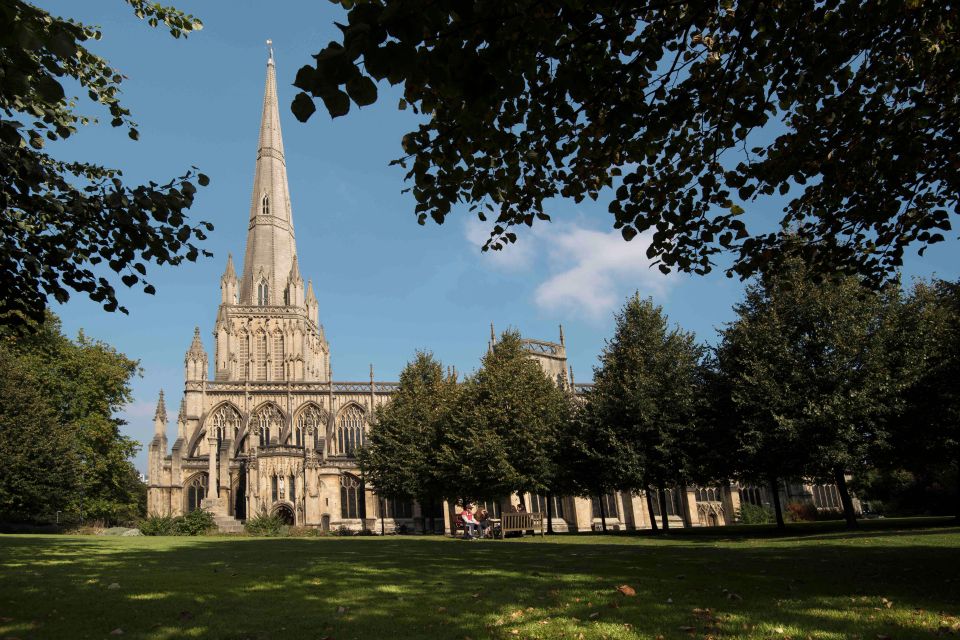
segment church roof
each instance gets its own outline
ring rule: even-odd
[[[248,234],[240,288],[240,304],[258,304],[258,285],[266,281],[270,305],[282,304],[283,295],[296,253],[295,241],[277,95],[275,63],[271,49],[267,63],[265,87],[249,220]]]

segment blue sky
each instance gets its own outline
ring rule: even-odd
[[[444,362],[466,372],[475,368],[485,348],[491,321],[499,331],[513,326],[529,337],[556,340],[560,322],[564,325],[568,352],[577,381],[590,381],[597,356],[612,328],[612,314],[633,291],[653,296],[674,321],[712,343],[716,328],[733,318],[731,307],[740,298],[744,285],[717,272],[705,277],[660,274],[645,258],[643,236],[625,244],[613,230],[603,197],[598,203],[554,202],[554,222],[522,230],[519,243],[501,254],[479,252],[487,227],[459,212],[442,225],[417,226],[410,194],[402,194],[402,171],[387,164],[400,153],[400,138],[417,123],[410,111],[397,111],[399,91],[382,84],[380,102],[333,121],[321,112],[302,125],[289,112],[296,70],[338,32],[332,22],[344,20],[342,8],[329,2],[177,2],[177,6],[202,18],[204,29],[185,40],[174,40],[164,29],[149,29],[120,0],[81,3],[64,0],[39,0],[43,9],[103,27],[104,39],[89,46],[126,74],[122,99],[140,126],[139,143],[106,125],[92,126],[50,151],[62,158],[87,160],[122,169],[129,183],[173,178],[194,164],[211,177],[211,185],[200,191],[191,215],[217,226],[206,246],[216,257],[177,268],[153,269],[149,276],[158,289],[155,297],[124,289],[120,297],[132,314],[109,314],[79,295],[55,308],[71,336],[81,329],[141,361],[144,375],[133,382],[135,400],[125,411],[128,433],[145,444],[152,435],[152,417],[159,389],[165,390],[171,415],[176,413],[183,382],[183,356],[198,325],[209,354],[213,350],[212,329],[220,297],[219,279],[230,251],[241,267],[249,209],[266,61],[265,39],[274,39],[283,130],[301,272],[313,281],[331,350],[335,380],[366,380],[371,362],[379,380],[394,380],[416,349],[430,349]],[[953,239],[920,257],[908,256],[905,276],[958,278],[957,241]],[[754,224],[769,225],[779,219],[777,203],[768,201],[751,213]],[[83,112],[106,118],[93,104],[81,102]],[[144,470],[145,452],[136,461]]]

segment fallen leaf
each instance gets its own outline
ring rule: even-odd
[[[628,585],[621,585],[616,588],[618,592],[625,596],[632,597],[636,596],[636,592],[635,589]]]
[[[342,606],[338,606],[336,610],[337,614],[342,614],[346,613],[347,609],[346,607],[341,605]]]
[[[600,616],[599,612],[594,612],[589,615],[589,619],[596,619]]]
[[[110,635],[115,635],[113,636],[119,635],[123,635],[124,631],[120,628],[116,628],[110,632]]]
[[[108,585],[107,589],[113,590],[121,588],[119,583],[112,583]]]

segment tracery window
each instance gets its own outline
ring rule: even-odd
[[[295,476],[290,476],[288,480],[289,494],[289,498],[290,502],[296,503],[296,481]]]
[[[189,483],[187,487],[187,513],[192,512],[201,507],[201,502],[206,495],[208,483],[207,480],[207,474],[197,474]]]
[[[270,215],[270,210],[269,197],[265,194],[262,198],[262,215]]]
[[[666,500],[666,505],[661,505],[659,492],[655,490],[649,492],[650,499],[652,500],[654,514],[659,517],[663,512],[663,507],[665,507],[667,516],[676,516],[682,514],[682,508],[680,490],[676,490],[668,488],[664,492]]]
[[[837,509],[841,508],[841,504],[838,491],[834,484],[821,484],[812,486],[813,500],[814,506],[820,509]]]
[[[261,330],[256,337],[256,380],[266,380],[267,376],[267,335]]]
[[[609,493],[602,497],[604,509],[606,517],[615,519],[618,518],[618,507],[615,493]],[[591,497],[592,513],[592,517],[597,518],[601,518],[600,507],[600,500],[596,497]]]
[[[320,432],[325,429],[326,417],[323,411],[315,405],[310,404],[298,415],[296,423],[297,427],[297,446],[305,446],[308,437],[312,434],[313,438],[313,447],[316,449]]]
[[[255,429],[259,437],[260,446],[263,447],[270,444],[272,435],[280,435],[283,424],[283,417],[279,410],[273,404],[267,404],[256,411],[253,421],[255,425]]]
[[[720,493],[718,489],[713,487],[697,487],[695,491],[695,495],[697,503],[708,502],[720,502]]]
[[[273,380],[284,380],[284,373],[283,369],[284,365],[284,343],[283,336],[279,331],[274,333],[273,338],[273,354],[272,354],[274,369]]]
[[[271,478],[271,492],[272,502],[277,502],[279,495],[279,486],[278,477],[274,474]]]
[[[230,427],[234,427],[234,434],[239,427],[240,416],[236,409],[230,405],[224,404],[217,409],[210,418],[209,423],[212,427],[211,433],[215,435],[217,440],[218,448],[227,433],[230,433]]]
[[[355,476],[346,475],[342,475],[340,480],[341,490],[341,517],[345,519],[350,519],[365,518],[365,508],[363,492],[363,486]]]
[[[548,513],[548,500],[547,496],[536,494],[532,494],[532,501],[531,510],[534,512],[539,512],[545,515]],[[549,499],[552,504],[552,518],[564,518],[564,501],[562,497],[558,496],[551,496]]]
[[[258,306],[265,306],[269,304],[269,288],[268,284],[266,280],[261,280],[257,286],[257,296]]]
[[[337,421],[336,438],[339,453],[346,455],[353,455],[358,447],[362,446],[364,433],[363,429],[364,419],[364,413],[357,405],[351,405],[341,413]]]

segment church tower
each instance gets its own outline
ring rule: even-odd
[[[278,105],[273,49],[269,53],[244,259],[239,280],[230,255],[221,282],[221,301],[216,324],[215,381],[290,381],[325,382],[329,358],[329,346],[319,321],[318,304],[311,290],[306,291],[299,269]]]

